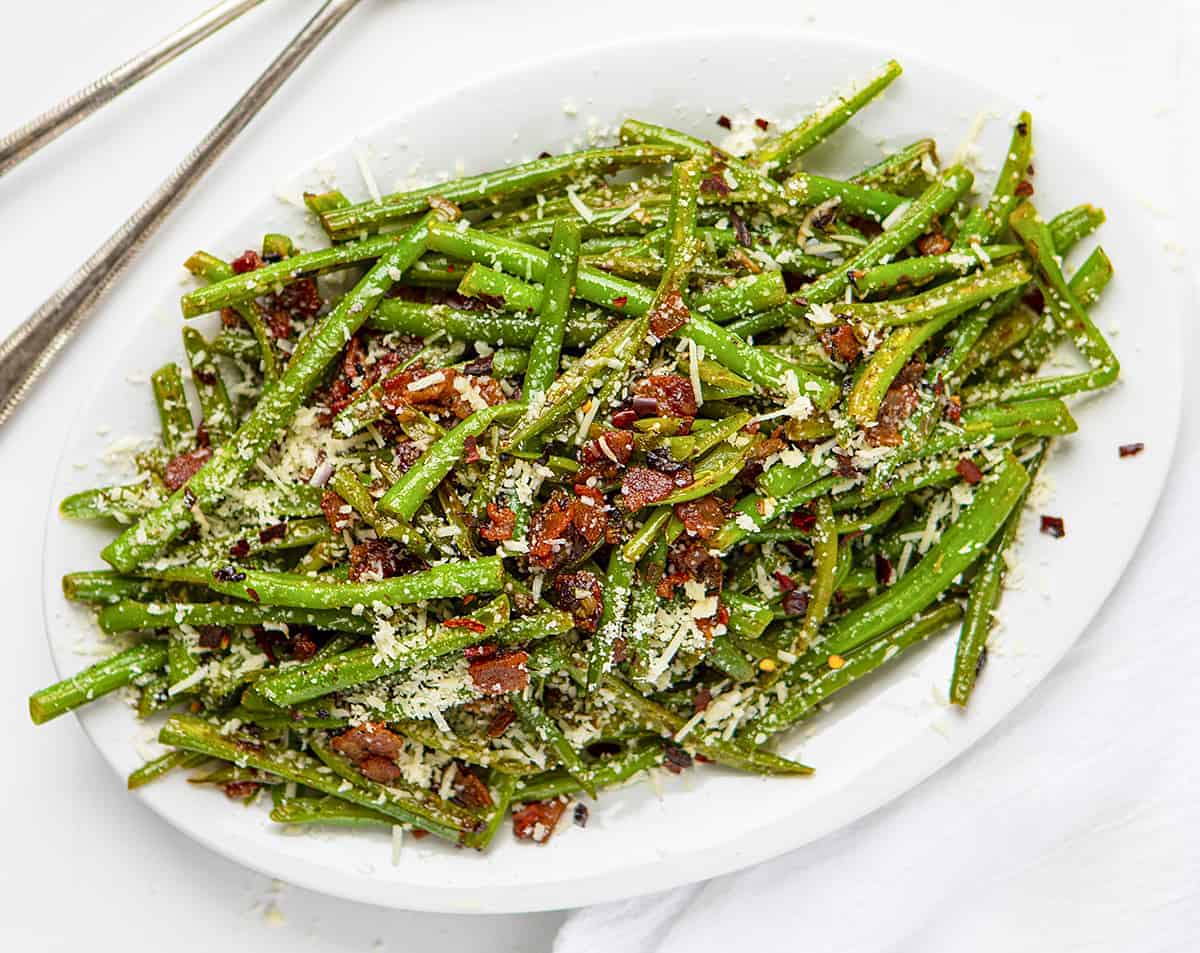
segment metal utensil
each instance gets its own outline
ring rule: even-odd
[[[161,67],[251,9],[261,4],[264,0],[224,0],[155,45],[114,69],[0,140],[0,177],[76,124]]]
[[[159,225],[296,68],[360,0],[328,0],[234,106],[135,213],[34,313],[0,344],[0,426],[7,422],[38,379],[92,311],[93,307]]]

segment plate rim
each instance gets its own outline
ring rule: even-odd
[[[1155,451],[1162,460],[1151,477],[1151,501],[1103,596],[1087,612],[1071,638],[1046,656],[1048,662],[1013,704],[958,733],[942,758],[907,763],[898,751],[873,764],[875,777],[886,776],[886,784],[865,773],[857,779],[855,796],[824,812],[823,821],[796,838],[760,825],[742,845],[726,840],[699,847],[689,853],[565,881],[493,885],[481,891],[496,895],[482,900],[453,887],[404,884],[405,902],[397,902],[395,882],[345,877],[321,864],[289,858],[286,871],[254,853],[239,852],[232,840],[185,823],[144,790],[131,793],[182,834],[231,861],[307,889],[353,901],[401,909],[460,914],[491,914],[547,911],[630,898],[677,887],[744,869],[828,836],[900,799],[955,761],[1023,706],[1106,606],[1144,543],[1174,464],[1183,407],[1182,348],[1176,347],[1168,355],[1173,389],[1169,425],[1161,429]],[[355,141],[369,140],[406,117],[490,85],[507,83],[572,61],[592,59],[610,51],[717,41],[789,41],[835,54],[849,50],[900,61],[907,71],[964,80],[1008,103],[1011,99],[991,85],[898,48],[887,48],[851,35],[798,29],[768,30],[740,25],[722,29],[658,30],[612,41],[575,46],[544,56],[531,55],[400,107],[322,153],[292,167],[283,178],[289,182],[324,158],[345,155]],[[58,580],[47,575],[51,533],[58,522],[56,494],[73,436],[78,433],[87,408],[82,402],[66,431],[48,494],[42,544],[42,617],[54,669],[60,679],[64,673],[54,641],[52,613],[61,594]],[[1106,188],[1105,195],[1136,209],[1136,198],[1086,153],[1074,159]],[[72,713],[93,745],[119,776],[125,774],[97,735],[85,710]],[[1180,283],[1172,279],[1167,320],[1173,340],[1182,342]],[[1039,123],[1069,141],[1068,131],[1053,122]],[[109,366],[115,368],[128,348],[128,340]],[[696,60],[703,67],[707,56],[701,47]],[[1138,214],[1138,224],[1148,225],[1148,217]]]

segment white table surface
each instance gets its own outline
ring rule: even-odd
[[[1186,272],[1195,261],[1176,231],[1200,209],[1193,158],[1200,153],[1200,17],[1192,0],[1098,3],[1093,0],[1018,0],[951,11],[951,4],[887,2],[607,0],[598,4],[544,0],[366,0],[298,73],[158,236],[17,418],[0,433],[0,499],[8,543],[0,552],[7,608],[5,665],[0,666],[0,732],[9,751],[0,804],[8,829],[0,877],[0,949],[162,951],[489,950],[549,950],[563,914],[475,918],[383,911],[272,883],[197,847],[129,797],[70,717],[36,730],[26,720],[24,696],[53,678],[39,606],[41,537],[49,483],[67,423],[135,326],[143,300],[155,300],[182,260],[246,201],[263,194],[289,169],[354,135],[384,110],[544,53],[678,27],[714,28],[750,15],[783,26],[857,37],[1001,83],[1040,117],[1072,131],[1084,151],[1109,151],[1113,168],[1130,170],[1127,187],[1157,210],[1158,241]],[[5,334],[48,295],[190,148],[319,4],[314,0],[271,0],[0,181],[0,268],[6,293],[0,329]],[[1077,755],[1100,731],[1134,751],[1148,725],[1196,740],[1198,651],[1194,543],[1200,512],[1181,473],[1200,461],[1197,418],[1186,410],[1174,478],[1133,568],[1077,651],[1085,653],[1129,640],[1170,640],[1175,678],[1129,679],[1122,697],[1106,703],[1090,693],[1085,666],[1066,663],[994,735],[933,780],[820,850],[878,852],[890,815],[913,798],[936,797],[970,812],[970,793],[983,777],[1039,802],[1037,824],[1047,831],[1076,826],[1079,800],[1020,768],[1021,746],[1060,745]],[[1004,857],[1007,870],[1088,870],[1096,884],[1094,916],[1121,918],[1127,896],[1112,896],[1105,882],[1137,892],[1139,878],[1122,869],[1128,858],[1154,868],[1156,855],[1134,849],[1146,830],[1190,846],[1191,866],[1146,881],[1161,902],[1135,897],[1136,929],[1080,930],[1080,950],[1193,950],[1200,927],[1194,750],[1147,774],[1134,802],[1113,810],[1100,853],[1086,837],[1058,841],[1015,836]],[[0,62],[0,129],[11,128],[200,11],[206,0],[40,0],[5,4]],[[1105,620],[1166,592],[1178,608],[1166,632],[1119,631]],[[1089,913],[1012,893],[1010,914],[1042,917],[1049,936],[1070,937],[1072,919]],[[1060,712],[1086,710],[1093,730],[1066,730]],[[978,925],[999,941],[1013,922],[999,915]],[[934,930],[924,950],[954,949]],[[1154,719],[1125,717],[1124,710],[1153,706]],[[1188,405],[1198,397],[1195,377],[1188,384]]]

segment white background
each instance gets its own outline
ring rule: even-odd
[[[539,55],[636,35],[754,20],[860,38],[970,73],[1028,103],[1035,116],[1068,130],[1156,211],[1160,232],[1146,241],[1178,241],[1200,206],[1194,159],[1200,152],[1200,17],[1190,0],[1117,4],[1083,0],[977,4],[856,0],[852,3],[606,0],[603,4],[462,0],[366,0],[282,90],[155,240],[36,394],[0,435],[0,507],[7,535],[0,562],[8,610],[0,682],[0,729],[9,753],[0,803],[8,834],[0,870],[0,949],[231,950],[548,950],[562,914],[468,918],[382,911],[272,884],[193,845],[130,798],[69,717],[35,731],[26,720],[24,698],[53,677],[38,602],[42,524],[63,431],[90,391],[89,380],[106,369],[181,261],[294,167],[350,137],[400,105]],[[809,850],[845,876],[860,857],[864,882],[883,869],[896,877],[891,931],[851,930],[844,949],[1194,950],[1200,933],[1200,809],[1196,808],[1200,654],[1194,542],[1200,511],[1187,484],[1200,458],[1195,415],[1186,410],[1174,477],[1134,566],[1070,659],[998,731],[940,775],[859,825]],[[0,272],[6,293],[0,328],[5,333],[48,296],[194,144],[318,5],[315,0],[271,0],[0,181]],[[42,0],[6,5],[0,70],[0,129],[11,128],[200,11],[205,0]],[[931,805],[940,809],[918,854],[897,865],[887,852],[890,835]],[[969,884],[970,902],[946,912],[904,888],[960,892]],[[803,936],[805,893],[779,922],[778,938]],[[1045,751],[1063,751],[1063,772],[1046,771]],[[842,912],[862,925],[874,915],[853,905]],[[714,932],[689,937],[689,949],[704,949]],[[953,869],[954,883],[928,874]]]

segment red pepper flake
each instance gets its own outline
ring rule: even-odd
[[[624,295],[613,297],[611,304],[617,308],[624,308],[628,301],[628,296]]]
[[[977,464],[969,458],[961,458],[957,463],[955,468],[957,473],[963,478],[966,483],[973,485],[978,484],[983,478],[983,473]]]
[[[754,122],[757,127],[761,130],[766,131],[769,127],[769,122],[762,118],[755,118]]]
[[[791,525],[805,533],[811,533],[815,527],[817,519],[816,514],[804,509],[793,512],[790,518]]]
[[[469,666],[470,677],[478,690],[486,694],[504,694],[522,690],[529,685],[529,677],[525,666],[529,657],[528,652],[516,651],[509,654],[472,662]]]
[[[1144,443],[1140,442],[1136,442],[1119,446],[1119,457],[1124,458],[1140,454],[1144,449]]]
[[[721,114],[716,121],[717,125],[727,130],[732,130],[732,121],[728,116]]]
[[[1027,180],[1022,180],[1016,187],[1014,191],[1015,195],[1022,198],[1032,196],[1034,193],[1034,186]]]
[[[514,835],[519,839],[531,840],[536,843],[543,844],[549,840],[565,810],[566,802],[560,798],[548,801],[532,802],[513,812],[513,825]]]
[[[451,629],[467,629],[475,633],[482,633],[487,630],[487,626],[483,623],[477,620],[465,617],[456,617],[445,620],[441,623],[443,627]]]
[[[498,653],[498,646],[493,643],[482,643],[464,648],[463,652],[464,658],[470,661],[492,658]]]
[[[212,455],[213,451],[208,446],[201,446],[173,457],[166,465],[163,476],[164,483],[170,491],[177,490],[186,484],[196,472],[202,468]]]
[[[893,575],[893,568],[889,559],[881,553],[876,553],[874,561],[874,567],[876,582],[880,585],[887,585],[891,582]]]
[[[263,266],[263,262],[258,252],[252,249],[246,251],[241,255],[233,259],[230,263],[232,269],[235,274],[243,274],[257,269]]]
[[[258,603],[261,601],[259,595],[255,589],[251,587],[246,587],[246,592],[249,597],[253,602]]]
[[[1064,520],[1060,517],[1041,515],[1040,531],[1055,538],[1061,538],[1065,536],[1065,527]]]

